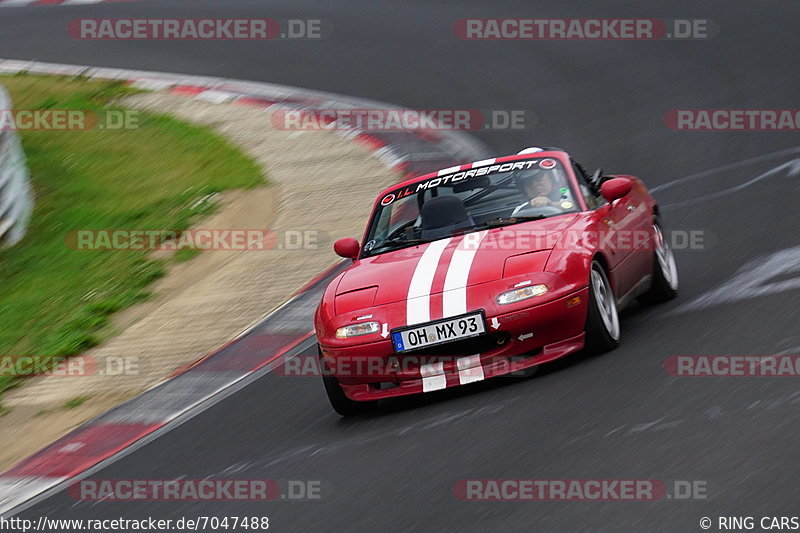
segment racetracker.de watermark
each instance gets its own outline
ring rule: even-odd
[[[487,130],[524,130],[535,124],[531,113],[525,110],[490,110],[486,111],[471,109],[388,109],[384,108],[336,109],[278,109],[271,116],[271,124],[278,130],[309,131],[357,131],[380,132],[409,131],[464,131]]]
[[[93,356],[89,355],[71,356],[35,356],[0,356],[0,377],[23,377],[44,376],[67,377],[71,378],[95,376],[115,376],[136,375],[140,373],[140,358],[136,356]]]
[[[453,493],[456,498],[466,501],[642,501],[671,500],[703,500],[707,498],[707,482],[703,480],[679,480],[667,481],[652,479],[464,479],[457,482],[453,488]]]
[[[327,236],[318,230],[308,229],[297,229],[277,231],[258,229],[198,229],[182,230],[171,230],[91,229],[73,230],[66,233],[65,242],[68,248],[78,251],[167,251],[188,250],[253,251],[276,250],[317,250],[327,240]]]
[[[755,355],[751,356],[743,355],[714,355],[712,356],[672,356],[666,359],[663,366],[669,375],[679,377],[800,377],[800,355]]]
[[[678,131],[800,131],[800,109],[674,109],[667,112],[663,117],[663,121],[667,128]]]
[[[123,130],[138,129],[140,125],[140,116],[138,111],[128,110],[109,110],[98,113],[90,110],[70,109],[33,109],[29,110],[15,109],[0,109],[0,131],[82,131],[98,129],[107,130]]]
[[[272,371],[276,375],[286,377],[310,377],[331,376],[353,378],[378,378],[402,374],[419,376],[422,368],[440,364],[441,371],[464,371],[473,368],[480,368],[480,360],[478,356],[467,357],[460,355],[417,356],[405,354],[401,356],[370,355],[326,357],[323,363],[318,356],[302,355],[286,359]],[[510,370],[509,360],[499,359],[492,364],[499,366],[505,365]],[[460,368],[465,361],[473,366]]]
[[[75,39],[86,40],[267,40],[290,39],[324,39],[332,34],[332,25],[320,19],[228,18],[171,18],[167,19],[151,18],[132,19],[122,18],[108,19],[94,18],[72,19],[67,26],[69,36]]]
[[[66,487],[69,497],[78,501],[254,501],[287,500],[322,500],[322,482],[318,480],[231,479],[207,479],[177,479],[167,480],[145,479],[85,479],[72,482]]]
[[[716,35],[719,31],[718,27],[713,21],[706,19],[617,18],[463,18],[456,20],[452,27],[454,35],[459,39],[472,40],[650,40],[707,39]]]
[[[517,251],[551,250],[578,250],[588,247],[608,249],[615,251],[655,251],[660,245],[654,237],[653,231],[649,229],[601,231],[579,230],[568,230],[557,232],[539,229],[531,229],[509,226],[507,231],[495,233],[486,238],[477,232],[466,234],[460,246],[466,250],[494,250]],[[672,250],[707,250],[706,234],[705,230],[671,230],[664,233],[666,243]],[[365,249],[369,250],[377,244],[372,241],[365,244]]]

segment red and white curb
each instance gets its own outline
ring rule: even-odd
[[[314,336],[312,318],[313,312],[330,277],[340,272],[341,263],[332,267],[298,292],[293,298],[240,334],[226,345],[175,372],[164,381],[133,399],[84,424],[50,445],[22,461],[0,475],[0,516],[7,516],[40,494],[58,487],[77,476],[85,475],[99,464],[135,447],[137,443],[183,418],[201,412],[219,398],[245,384],[248,378],[255,378],[271,369],[282,358],[290,358],[306,349]]]
[[[163,382],[135,398],[88,422],[0,475],[0,516],[4,516],[37,496],[89,471],[131,449],[146,438],[156,438],[159,431],[167,431],[185,417],[204,410],[217,398],[271,370],[279,358],[289,358],[303,351],[313,339],[313,313],[329,280],[345,266],[347,262],[337,264],[318,275],[285,304],[248,328],[226,345],[175,372]],[[48,75],[80,76],[91,79],[122,80],[142,89],[159,90],[216,103],[230,102],[265,109],[275,106],[291,109],[366,108],[400,109],[382,103],[280,85],[219,78],[0,59],[0,73],[26,73]],[[412,131],[381,133],[342,130],[342,135],[366,146],[386,165],[402,172],[418,174],[450,166],[463,161],[486,159],[489,150],[465,134],[458,132],[419,133]]]
[[[276,84],[156,72],[45,63],[17,60],[0,60],[0,73],[20,73],[80,76],[91,79],[122,80],[137,88],[148,90],[162,90],[214,103],[231,102],[265,110],[275,107],[285,110],[307,111],[310,115],[321,109],[369,109],[402,110],[403,108],[380,102]],[[488,158],[491,152],[486,146],[467,134],[457,131],[430,131],[409,129],[401,131],[379,132],[367,132],[354,129],[333,129],[336,133],[367,147],[387,166],[402,173],[416,175],[433,171],[461,162]]]

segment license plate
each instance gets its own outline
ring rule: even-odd
[[[477,336],[486,332],[482,313],[473,313],[454,318],[443,320],[398,331],[391,333],[395,352],[403,352]]]

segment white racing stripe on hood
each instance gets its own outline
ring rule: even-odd
[[[459,244],[454,252],[448,268],[444,284],[443,303],[443,318],[465,314],[467,310],[467,289],[468,279],[475,254],[489,231],[485,230],[479,232],[467,234]]]
[[[418,262],[410,283],[407,298],[407,326],[430,321],[430,295],[434,278],[442,255],[445,249],[450,242],[451,238],[432,242],[423,253]]]

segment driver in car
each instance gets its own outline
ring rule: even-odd
[[[517,214],[521,210],[531,207],[553,207],[562,210],[567,210],[573,207],[566,193],[566,183],[559,183],[556,175],[552,171],[540,169],[526,170],[516,181],[526,196],[530,199],[513,210],[512,216]]]

